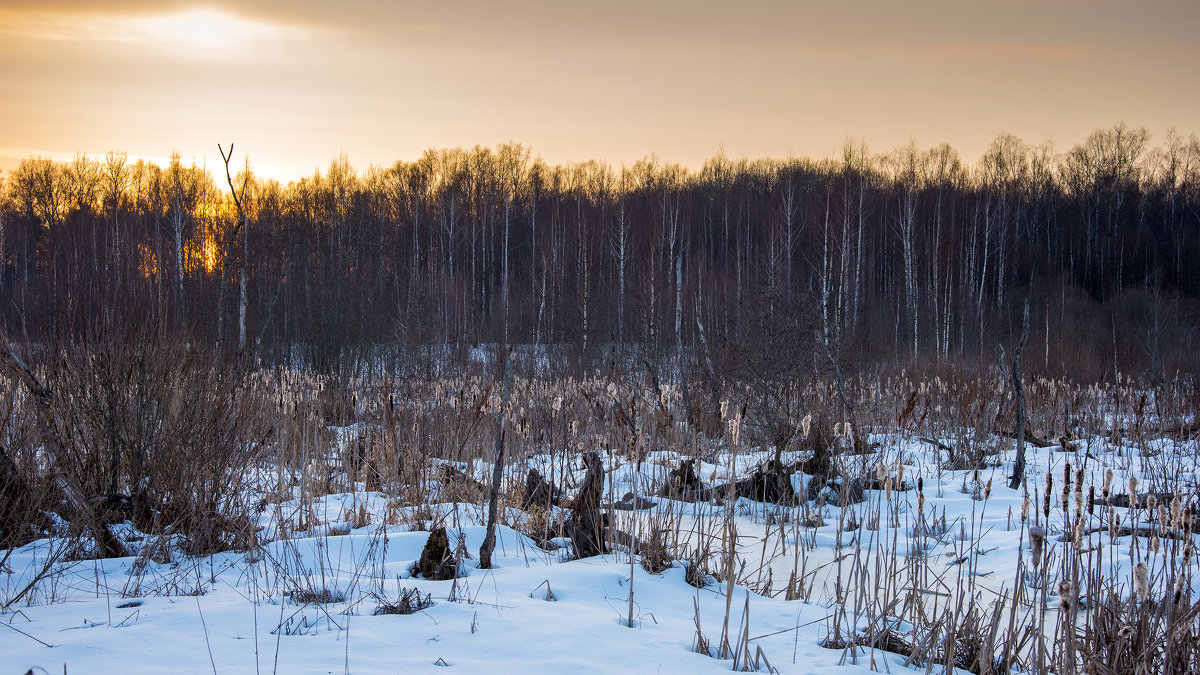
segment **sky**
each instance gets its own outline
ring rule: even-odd
[[[312,173],[343,153],[359,170],[417,158],[426,148],[523,143],[551,164],[596,159],[619,167],[650,155],[695,168],[722,150],[728,157],[838,156],[846,140],[864,141],[876,153],[913,142],[924,148],[948,141],[968,163],[975,161],[1002,130],[1033,144],[1051,140],[1060,151],[1119,121],[1148,128],[1157,140],[1172,126],[1187,135],[1200,129],[1200,2],[1189,0],[847,0],[841,2],[673,0],[404,2],[384,0],[258,0],[195,2],[176,0],[0,0],[0,171],[10,171],[22,157],[38,155],[69,161],[77,152],[97,156],[113,150],[163,162],[174,150],[215,170],[221,161],[216,144],[234,142],[237,158],[248,156],[256,172],[286,181]]]

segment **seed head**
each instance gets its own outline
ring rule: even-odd
[[[1046,528],[1036,525],[1030,528],[1030,540],[1032,559],[1034,568],[1037,569],[1040,564],[1043,554],[1046,535]]]
[[[1138,599],[1144,602],[1148,597],[1149,590],[1148,583],[1148,572],[1147,567],[1144,561],[1140,561],[1134,566],[1133,573],[1135,589]]]
[[[1061,610],[1065,611],[1070,610],[1074,604],[1075,598],[1073,585],[1070,580],[1064,579],[1058,583],[1059,606]]]

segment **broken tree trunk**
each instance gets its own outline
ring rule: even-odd
[[[6,339],[0,337],[0,350],[10,370],[24,384],[33,402],[38,427],[50,459],[50,468],[56,485],[62,494],[69,521],[88,530],[96,545],[97,554],[103,557],[125,557],[130,555],[121,541],[113,535],[108,526],[99,522],[80,489],[61,469],[61,459],[65,454],[64,446],[54,424],[51,406],[52,392],[41,383],[26,363],[13,352]]]
[[[441,581],[457,578],[458,566],[454,556],[450,550],[448,536],[444,527],[438,527],[431,531],[420,557],[413,567],[411,573],[424,579]]]
[[[525,491],[521,508],[526,510],[535,506],[539,506],[548,509],[552,506],[557,505],[559,500],[559,493],[556,487],[536,469],[530,468],[527,474],[525,484]]]
[[[703,485],[695,471],[695,459],[690,460],[681,460],[678,467],[669,472],[666,481],[657,493],[661,496],[676,498],[689,492],[703,489]]]
[[[607,549],[605,539],[606,517],[601,511],[601,499],[603,491],[604,470],[602,462],[597,452],[588,452],[583,458],[587,471],[580,491],[571,503],[572,513],[565,528],[572,541],[576,557],[583,558],[605,553]]]

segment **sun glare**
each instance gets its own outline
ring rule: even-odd
[[[133,29],[136,39],[158,42],[177,48],[205,50],[229,49],[266,39],[278,37],[282,31],[274,26],[245,19],[234,15],[211,9],[194,9],[176,13],[140,18],[134,21]]]
[[[302,36],[306,31],[300,27],[254,20],[221,10],[203,7],[196,7],[180,11],[152,14],[83,14],[72,16],[44,13],[6,17],[0,11],[0,35],[5,33],[39,39],[76,42],[123,43],[145,46],[188,57],[213,57],[244,51],[267,42]]]

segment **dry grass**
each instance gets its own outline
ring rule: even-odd
[[[502,519],[546,548],[569,533],[569,505],[587,502],[593,528],[608,538],[595,548],[618,550],[652,573],[682,564],[688,584],[727,593],[734,583],[790,600],[811,600],[820,577],[832,579],[828,645],[854,661],[875,650],[899,653],[915,664],[991,674],[1018,668],[1075,672],[1183,673],[1200,669],[1200,613],[1187,595],[1195,557],[1189,546],[1196,489],[1179,484],[1180,460],[1155,450],[1154,438],[1194,443],[1200,397],[1185,377],[1162,384],[1151,398],[1139,382],[1084,386],[1060,380],[1036,379],[1027,388],[1030,428],[1077,463],[1102,461],[1148,476],[1137,491],[1056,475],[1057,489],[1029,486],[1032,506],[1007,518],[1026,544],[1016,576],[992,602],[976,601],[990,468],[1012,450],[1012,398],[1003,380],[984,371],[858,375],[846,383],[861,429],[849,430],[840,397],[831,385],[814,381],[788,391],[796,404],[769,423],[742,418],[745,407],[730,399],[721,410],[689,411],[681,391],[635,373],[582,379],[518,377],[503,409],[489,377],[474,375],[423,380],[352,380],[292,372],[213,367],[213,355],[195,347],[144,339],[145,347],[99,341],[63,355],[39,354],[46,380],[57,392],[58,425],[74,441],[70,469],[93,497],[124,496],[112,516],[156,537],[143,554],[163,558],[177,534],[185,550],[196,553],[255,546],[252,522],[262,508],[273,515],[279,535],[313,531],[323,520],[318,508],[327,494],[355,493],[354,504],[337,509],[336,518],[357,530],[373,523],[363,492],[387,503],[375,524],[441,532],[429,575],[456,571],[461,552],[450,548],[444,502],[480,507],[488,491],[496,415],[505,415],[509,458],[500,495]],[[0,393],[0,433],[33,505],[4,513],[6,542],[46,533],[36,515],[55,499],[37,458],[30,414],[12,381]],[[891,449],[920,439],[938,457],[928,481],[958,485],[977,505],[969,520],[954,521],[935,511],[921,476],[903,476],[904,459]],[[757,465],[760,477],[743,496],[778,503],[761,509],[765,533],[752,553],[740,548],[733,515],[746,504],[733,498],[755,468],[736,464],[741,453],[766,442],[775,458]],[[649,517],[600,506],[618,503],[602,466],[638,469],[634,499],[655,494],[685,500],[692,509]],[[720,639],[710,642],[697,623],[696,650],[757,662],[731,602]],[[340,602],[308,571],[292,573],[294,600],[310,604]],[[1113,574],[1115,555],[1144,565],[1151,590],[1181,584],[1182,592],[1157,595]],[[413,613],[432,601],[404,587],[389,599],[377,590],[378,613]],[[806,562],[821,532],[835,535],[836,559],[822,570]],[[1108,526],[1120,495],[1143,507],[1179,492],[1180,505],[1125,510]],[[1131,452],[1104,455],[1080,438],[1114,438]],[[948,544],[955,556],[945,571],[933,572],[929,551]],[[857,434],[872,434],[884,447],[866,453],[851,452]],[[794,472],[819,473],[804,492],[789,493]],[[774,578],[769,571],[776,560],[792,561],[789,573]],[[763,476],[788,481],[772,493]],[[833,505],[861,501],[853,510]]]

